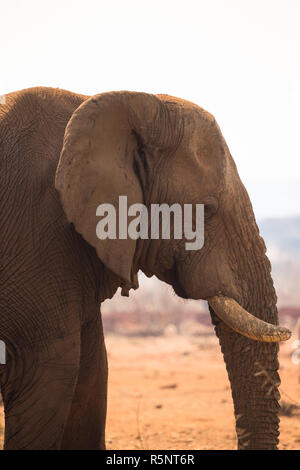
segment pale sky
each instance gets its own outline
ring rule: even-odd
[[[157,93],[166,93],[193,101],[211,112],[216,118],[237,164],[240,175],[250,194],[258,218],[269,216],[300,215],[300,156],[299,143],[300,121],[300,0],[110,0],[104,1],[78,0],[25,1],[7,0],[0,4],[0,94],[33,86],[52,86],[88,94],[124,89]]]

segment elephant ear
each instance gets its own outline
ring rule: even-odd
[[[161,103],[155,96],[142,93],[124,92],[113,92],[93,96],[81,104],[73,114],[66,128],[59,162],[56,173],[55,185],[60,194],[62,204],[68,220],[73,223],[76,230],[89,243],[95,248],[99,257],[105,266],[121,278],[124,289],[135,287],[135,272],[133,272],[133,262],[136,246],[136,241],[128,237],[124,239],[119,238],[118,222],[119,218],[119,196],[127,196],[128,207],[135,203],[143,203],[143,192],[140,181],[134,170],[134,162],[138,154],[138,143],[151,139],[152,125],[157,119]],[[99,218],[96,214],[97,206],[106,203],[112,204],[116,210],[116,218],[117,222],[116,239],[98,239],[96,232],[96,228]]]

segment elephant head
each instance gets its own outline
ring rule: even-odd
[[[107,268],[119,277],[124,291],[136,286],[135,279],[139,268],[149,276],[154,275],[173,286],[176,293],[183,298],[204,299],[208,301],[213,322],[220,342],[230,379],[235,410],[239,448],[276,448],[278,437],[278,341],[290,338],[290,331],[278,325],[275,293],[264,243],[259,234],[249,197],[241,181],[227,145],[213,116],[194,104],[171,96],[129,92],[113,92],[93,96],[80,105],[68,123],[56,176],[56,183],[66,215],[77,231],[95,248],[100,259]],[[99,240],[96,234],[97,217],[96,210],[100,203],[111,203],[117,208],[119,195],[128,195],[128,204],[143,203],[148,207],[152,204],[204,204],[204,245],[199,251],[185,250],[185,239],[111,239]]]

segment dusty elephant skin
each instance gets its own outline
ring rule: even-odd
[[[91,98],[49,88],[35,88],[6,95],[6,104],[0,105],[0,177],[1,207],[0,230],[0,337],[7,345],[7,364],[0,369],[1,385],[5,409],[5,449],[100,449],[105,447],[107,364],[99,306],[104,299],[112,297],[120,285],[125,296],[131,288],[137,288],[136,275],[139,269],[172,285],[176,293],[183,298],[208,299],[212,318],[225,360],[231,385],[235,411],[239,449],[276,449],[278,441],[278,342],[290,334],[278,325],[276,298],[264,243],[259,234],[248,195],[240,180],[233,160],[215,119],[196,105],[170,96],[128,92],[105,93]],[[185,240],[99,240],[96,235],[96,207],[103,202],[116,205],[120,195],[128,196],[128,204],[143,203],[148,207],[153,203],[205,204],[205,244],[200,251],[185,251]],[[271,383],[266,384],[261,368],[267,371]]]

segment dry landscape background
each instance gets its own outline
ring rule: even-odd
[[[192,336],[173,334],[154,337],[128,337],[110,334],[106,338],[109,362],[109,389],[107,431],[107,448],[116,450],[129,449],[175,450],[182,449],[198,450],[213,449],[236,449],[236,442],[232,400],[227,375],[218,344],[214,336]],[[291,362],[292,345],[290,341],[280,347],[281,396],[283,407],[281,423],[280,449],[300,449],[300,402],[299,367]],[[0,447],[3,441],[3,412],[1,408],[1,424]]]
[[[178,299],[169,287],[154,278],[148,279],[141,275],[140,280],[141,287],[128,298],[121,298],[119,293],[111,300],[104,302],[102,308],[109,364],[109,389],[107,431],[107,448],[114,449],[236,449],[233,408],[229,383],[220,349],[212,327],[205,302],[185,301]],[[299,336],[300,298],[300,218],[264,220],[259,225],[265,239],[272,265],[273,277],[277,291],[280,321],[294,331],[292,339],[280,346],[281,402],[281,426],[280,449],[300,449],[300,366],[292,362],[292,355],[295,350],[293,343]],[[0,446],[3,439],[3,410],[0,406]]]

